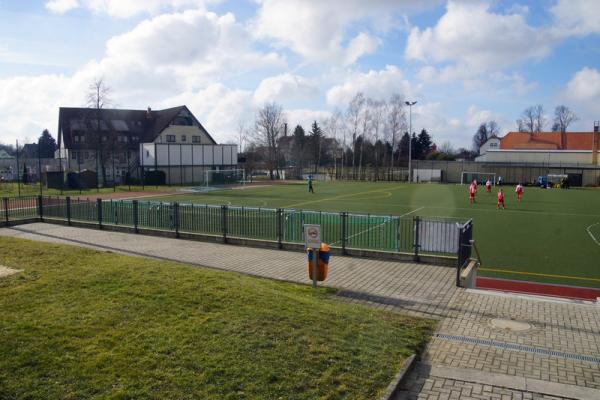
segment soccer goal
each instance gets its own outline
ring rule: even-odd
[[[496,184],[496,173],[475,172],[463,171],[461,175],[461,184],[469,184],[476,179],[478,184],[485,184],[488,178],[494,187]]]
[[[244,185],[246,182],[244,169],[225,169],[223,170],[209,170],[205,171],[205,179],[204,186],[207,188],[218,186],[225,186]]]

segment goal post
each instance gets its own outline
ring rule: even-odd
[[[470,184],[473,180],[477,180],[478,184],[485,184],[488,178],[494,187],[496,184],[496,173],[478,172],[462,171],[461,176],[461,185],[466,184]]]
[[[221,186],[225,185],[229,186],[234,185],[244,185],[246,176],[245,175],[245,169],[216,169],[214,170],[209,170],[205,171],[205,175],[204,186],[206,187]]]

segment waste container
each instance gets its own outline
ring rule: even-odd
[[[328,245],[324,243],[322,243],[318,252],[317,278],[317,281],[323,281],[327,278],[328,272],[328,267],[330,256],[330,249]],[[307,249],[308,267],[309,278],[312,280],[313,279],[312,266],[313,257],[313,253],[312,249]]]

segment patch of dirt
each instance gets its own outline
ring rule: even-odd
[[[22,272],[22,270],[18,270],[10,268],[0,265],[0,279],[4,277],[19,273],[20,272]]]

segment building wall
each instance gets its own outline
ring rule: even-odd
[[[145,143],[140,145],[140,151],[142,159],[141,165],[145,167],[180,166],[210,166],[233,165],[237,165],[237,145],[203,145],[181,144]]]
[[[501,140],[498,138],[492,138],[488,140],[480,147],[480,154],[485,154],[487,151],[492,150],[500,149],[500,144]]]
[[[584,164],[592,164],[592,151],[580,150],[575,151],[563,150],[490,150],[478,157],[475,161],[482,162],[508,162],[521,163],[525,162],[534,163],[561,163]]]
[[[193,142],[193,136],[200,136],[200,143],[194,143],[195,144],[213,144],[215,143],[211,140],[206,132],[200,128],[196,126],[170,125],[155,139],[155,143],[167,143],[167,136],[171,135],[175,136],[175,142],[171,143],[177,143],[192,144]],[[185,135],[185,141],[183,139]]]

